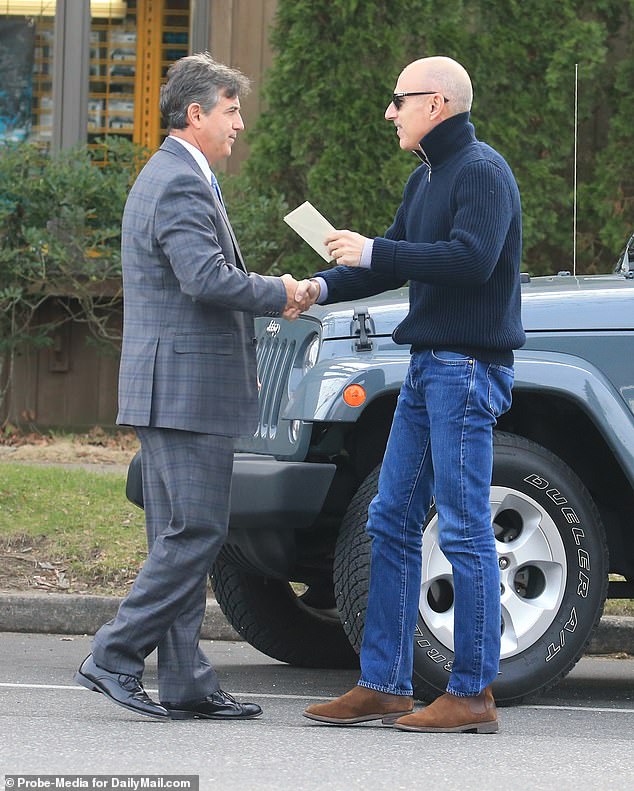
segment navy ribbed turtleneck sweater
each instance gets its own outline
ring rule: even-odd
[[[434,348],[464,352],[484,361],[512,365],[512,350],[520,347],[525,340],[520,311],[521,208],[518,188],[508,164],[494,149],[476,139],[468,112],[449,118],[423,138],[421,146],[429,163],[420,165],[412,174],[405,187],[402,201],[393,223],[384,236],[374,239],[370,270],[340,266],[318,274],[328,282],[328,303],[361,298],[410,282],[410,311],[392,334],[397,344],[411,344],[413,350]]]

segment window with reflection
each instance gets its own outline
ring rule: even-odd
[[[53,31],[56,0],[0,0],[0,141],[27,141],[49,144],[52,132]]]

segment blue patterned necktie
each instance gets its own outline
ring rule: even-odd
[[[215,175],[212,170],[211,175],[211,183],[214,190],[222,206],[224,206],[224,202],[222,196],[219,184]]]

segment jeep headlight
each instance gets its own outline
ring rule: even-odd
[[[302,343],[295,357],[288,381],[289,398],[293,394],[302,379],[315,365],[317,361],[319,352],[319,337],[318,333],[311,333]]]
[[[319,349],[319,337],[316,333],[305,347],[302,364],[302,376],[306,375],[306,373],[314,367],[317,361]]]

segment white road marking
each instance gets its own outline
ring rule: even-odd
[[[627,708],[597,707],[589,706],[572,706],[541,704],[530,704],[526,705],[520,705],[520,708],[525,708],[551,710],[574,711],[617,713],[625,713],[634,714],[634,708],[629,709]]]
[[[526,709],[592,712],[615,713],[634,714],[634,708],[625,708],[590,706],[575,706],[540,704],[529,704],[516,707]],[[289,700],[316,700],[323,701],[334,700],[334,697],[309,695],[296,695],[273,693],[249,692],[232,692],[232,696],[239,698],[259,698]],[[88,691],[78,685],[68,685],[21,683],[0,682],[0,688],[32,689],[67,690],[74,691]],[[159,690],[146,688],[146,691],[151,694],[156,694]]]
[[[62,685],[38,684],[12,683],[5,682],[0,682],[0,687],[7,688],[15,688],[38,689],[49,689],[72,690],[79,690],[80,686]]]
[[[277,699],[304,700],[334,700],[334,697],[307,695],[293,695],[253,692],[232,692],[232,697],[253,697]],[[80,685],[64,685],[48,684],[20,683],[0,682],[0,688],[33,689],[67,690],[76,691],[88,691]],[[145,688],[149,694],[158,694],[158,689]]]

